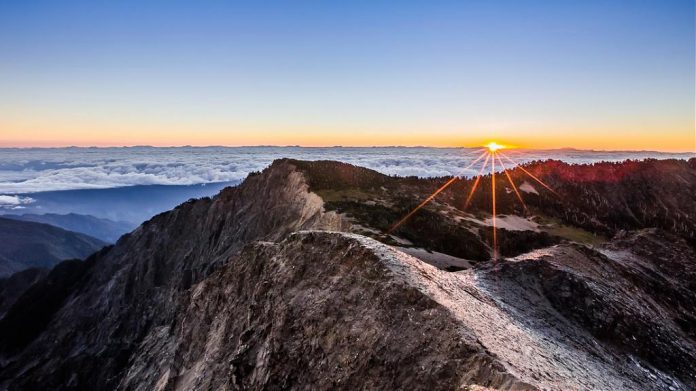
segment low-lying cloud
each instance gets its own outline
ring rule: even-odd
[[[23,197],[15,195],[0,195],[0,209],[8,209],[10,210],[23,209],[25,205],[32,203],[34,199],[27,197]]]
[[[477,149],[433,148],[340,148],[262,147],[241,147],[237,148],[211,147],[200,148],[192,147],[170,148],[135,147],[131,148],[64,148],[38,149],[0,149],[0,193],[5,197],[15,194],[60,190],[109,188],[136,185],[186,185],[219,182],[234,182],[245,178],[249,172],[262,170],[274,160],[285,157],[307,160],[336,160],[370,168],[389,175],[429,177],[452,175],[472,176],[477,172],[478,166],[462,170],[478,156]],[[514,154],[516,160],[523,161],[552,158],[574,163],[592,162],[606,160],[642,159],[647,157],[668,158],[688,158],[694,154],[670,154],[651,152],[605,152],[566,150],[548,151],[524,151]],[[0,207],[22,207],[21,198],[5,198]]]

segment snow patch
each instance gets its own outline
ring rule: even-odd
[[[496,227],[512,231],[532,231],[539,232],[539,225],[535,222],[525,218],[519,216],[513,215],[508,215],[504,216],[496,216]],[[488,218],[481,223],[486,224],[484,225],[492,226],[493,223],[492,218]]]
[[[522,192],[528,193],[539,194],[538,192],[529,182],[525,181],[519,186],[519,190],[524,191]]]
[[[394,246],[398,250],[417,258],[425,262],[441,269],[445,269],[449,267],[454,267],[463,269],[467,269],[472,266],[471,261],[465,259],[434,251],[430,252],[422,248],[414,248]]]

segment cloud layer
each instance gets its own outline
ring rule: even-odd
[[[170,148],[133,147],[129,148],[64,148],[38,149],[0,149],[0,198],[0,205],[21,207],[21,199],[8,195],[58,190],[108,188],[135,185],[186,185],[204,183],[236,181],[243,179],[249,172],[263,169],[275,159],[285,157],[308,160],[337,160],[374,169],[385,174],[405,176],[413,175],[423,177],[453,175],[475,176],[478,166],[463,171],[479,154],[476,149],[434,148],[348,148],[248,147],[231,148],[221,147],[192,147]],[[688,158],[694,154],[670,154],[651,152],[602,152],[569,150],[529,151],[509,151],[510,156],[521,162],[539,159],[557,159],[573,163],[580,163],[607,160],[643,159],[648,157],[665,158]]]

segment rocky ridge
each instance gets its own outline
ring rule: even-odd
[[[389,245],[353,233],[378,228],[345,214],[325,210],[332,195],[317,186],[317,179],[344,181],[339,190],[361,198],[351,181],[361,177],[365,185],[391,190],[389,181],[362,169],[339,164],[319,176],[306,170],[308,163],[280,160],[235,188],[227,188],[214,198],[191,201],[158,216],[85,262],[80,268],[48,273],[64,296],[51,308],[27,298],[38,297],[48,289],[37,282],[0,321],[0,330],[15,330],[10,326],[48,320],[17,345],[13,334],[0,333],[0,389],[160,389],[390,389],[479,389],[483,387],[514,390],[652,389],[685,390],[696,387],[693,292],[694,250],[689,243],[675,234],[655,229],[623,233],[602,246],[592,246],[567,240],[496,262],[483,261],[459,273],[440,270]]]

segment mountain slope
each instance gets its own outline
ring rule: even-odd
[[[47,224],[67,230],[84,234],[98,239],[108,243],[115,243],[119,237],[135,228],[133,224],[121,221],[117,221],[86,215],[71,213],[65,215],[48,213],[46,214],[3,215],[2,217],[20,220]]]
[[[686,390],[696,388],[696,341],[694,337],[694,250],[685,231],[669,228],[622,232],[592,245],[581,240],[591,227],[563,227],[574,235],[554,235],[547,220],[562,218],[554,214],[523,215],[507,220],[509,229],[501,232],[511,256],[491,262],[484,199],[470,213],[457,208],[458,191],[447,192],[390,236],[382,231],[441,184],[440,179],[393,178],[341,163],[280,160],[235,188],[227,188],[214,198],[191,201],[155,217],[86,261],[57,267],[20,297],[0,322],[0,389],[157,389],[339,389],[372,388],[447,389],[481,386],[503,389],[547,389]],[[419,254],[428,250],[458,259],[468,251],[480,257],[466,271],[445,272],[365,234]],[[694,205],[682,204],[691,194],[674,194],[677,210],[682,214]]]
[[[395,258],[399,254],[362,237],[317,231],[299,233],[278,244],[263,242],[249,247],[217,273],[196,286],[182,302],[180,314],[174,322],[144,340],[131,367],[118,387],[124,389],[274,389],[315,387],[319,389],[353,389],[357,384],[376,389],[424,388],[449,389],[471,382],[524,387],[520,382],[505,372],[501,364],[478,343],[473,332],[462,327],[447,309],[419,290],[399,268],[412,266]]]
[[[196,286],[182,302],[178,318],[144,340],[119,388],[126,389],[249,389],[284,388],[353,389],[357,386],[374,389],[458,389],[469,384],[503,389],[667,389],[680,383],[649,364],[623,355],[610,344],[599,343],[578,323],[561,316],[549,302],[555,296],[535,296],[537,305],[520,307],[524,317],[509,307],[511,298],[521,290],[531,295],[525,284],[500,284],[498,271],[488,270],[446,273],[389,247],[359,235],[315,231],[297,233],[278,244],[264,242],[248,248],[217,273]],[[669,353],[676,344],[665,339],[652,347],[667,349],[659,352],[673,358],[681,376],[689,377],[689,365],[695,358],[692,344],[686,353]],[[563,325],[563,332],[554,332],[554,327],[529,327],[532,322]],[[490,293],[493,289],[505,291],[497,297]]]
[[[562,224],[605,240],[621,231],[657,227],[678,235],[696,245],[696,157],[688,160],[653,160],[571,165],[556,161],[534,162],[526,166],[526,170],[549,185],[555,193],[544,188],[518,167],[508,172],[524,198],[527,209],[519,202],[505,175],[495,175],[498,215],[513,215],[536,218],[535,225],[549,225],[549,229],[540,228],[528,232],[540,231],[575,240],[577,236],[556,228]],[[328,209],[346,212],[361,224],[384,232],[450,179],[446,178],[425,179],[390,177],[371,170],[331,161],[291,162],[307,175],[311,190],[324,197]],[[490,225],[483,222],[491,215],[491,175],[481,178],[468,206],[466,201],[476,180],[464,178],[451,184],[430,203],[397,229],[393,233],[430,249],[483,262],[488,259],[487,250],[476,245],[482,239],[489,244]],[[548,246],[552,242],[542,235],[529,235],[523,238],[515,238],[519,233],[507,231],[501,240],[510,239],[508,251],[502,247],[503,255],[513,256],[538,246],[532,242],[539,241],[539,247]],[[531,247],[520,246],[517,242],[532,243]]]
[[[478,277],[498,303],[510,307],[518,320],[538,330],[544,330],[544,335],[584,342],[584,349],[601,357],[611,357],[612,367],[619,368],[637,367],[653,381],[655,389],[679,389],[679,378],[690,389],[696,385],[696,292],[693,288],[696,275],[696,251],[681,239],[655,229],[620,235],[607,245],[593,250],[576,244],[565,244],[535,251],[480,270]],[[600,347],[600,353],[594,353],[591,346]],[[640,380],[637,384],[648,384],[646,380]],[[578,337],[571,337],[573,332],[578,332]]]
[[[252,176],[240,187],[224,189],[217,197],[187,202],[169,212],[158,215],[121,239],[113,248],[95,257],[79,283],[69,283],[72,293],[66,297],[65,305],[56,310],[48,327],[34,340],[13,348],[23,350],[21,357],[4,369],[1,376],[6,379],[24,373],[13,382],[23,389],[57,387],[73,382],[89,389],[109,389],[116,386],[130,356],[148,334],[157,332],[157,328],[172,321],[177,312],[176,303],[188,289],[228,262],[247,243],[254,240],[280,240],[291,232],[306,228],[341,229],[341,219],[333,213],[323,213],[321,199],[307,191],[302,175],[287,164],[280,164],[260,175]],[[23,308],[24,318],[29,320],[44,312],[43,308]],[[6,350],[1,353],[7,359],[15,352]],[[44,364],[29,364],[36,359]],[[0,335],[0,349],[5,345]],[[1,319],[0,330],[6,319]]]
[[[65,230],[45,224],[21,221],[0,217],[0,272],[0,276],[7,276],[13,273],[32,267],[51,267],[62,260],[71,259],[81,259],[94,252],[106,244],[102,241],[85,235]]]
[[[538,162],[528,165],[527,170],[539,177],[556,190],[559,195],[554,197],[552,193],[540,191],[538,196],[529,193],[530,203],[542,213],[555,216],[579,227],[595,232],[613,235],[622,230],[631,230],[654,227],[660,228],[682,237],[696,246],[696,157],[688,160],[660,160],[630,161],[611,163],[599,163],[573,166],[557,161]],[[523,174],[518,169],[512,174],[522,178]]]
[[[35,283],[40,280],[48,274],[48,270],[43,268],[31,268],[12,274],[11,276],[0,278],[0,318],[2,318],[7,310],[12,306],[21,295]]]

